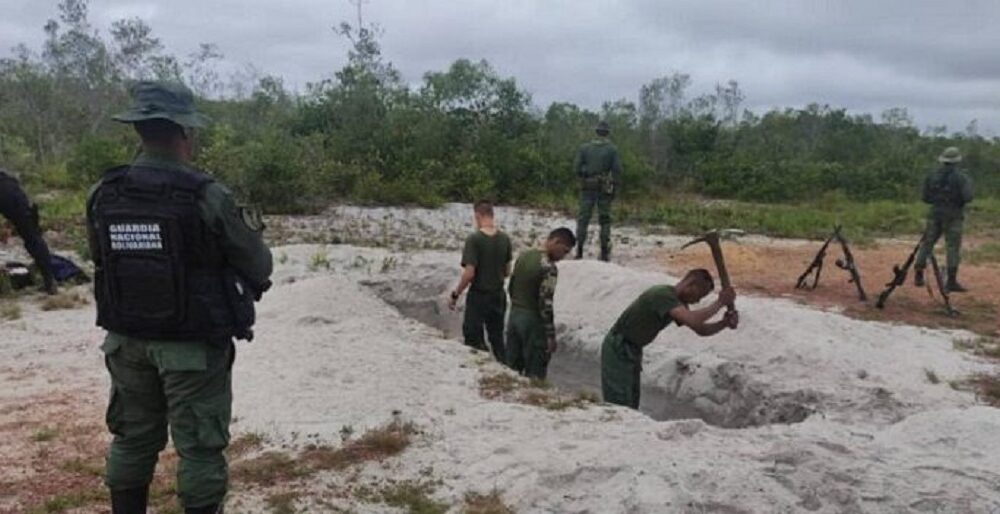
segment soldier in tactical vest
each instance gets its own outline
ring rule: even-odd
[[[0,214],[9,220],[17,233],[22,239],[25,248],[35,263],[43,280],[42,290],[49,294],[54,294],[58,291],[53,274],[50,252],[43,238],[39,224],[38,209],[28,198],[14,175],[0,168]]]
[[[607,122],[601,121],[596,128],[597,138],[583,145],[578,151],[572,168],[581,182],[581,197],[578,215],[576,259],[582,259],[589,225],[595,204],[598,209],[598,216],[600,227],[601,260],[606,261],[610,260],[611,244],[611,203],[621,186],[622,167],[618,151],[609,139],[610,128]]]
[[[224,451],[228,444],[232,402],[231,369],[235,356],[234,339],[252,339],[253,304],[268,287],[273,257],[263,241],[260,215],[237,205],[228,189],[191,166],[193,128],[202,127],[207,119],[194,109],[192,91],[175,83],[139,82],[133,89],[133,107],[113,119],[132,124],[142,141],[142,151],[131,164],[107,170],[87,199],[87,226],[95,270],[97,324],[108,331],[102,348],[112,385],[106,420],[113,437],[107,458],[106,483],[111,491],[112,514],[145,513],[149,488],[160,451],[165,448],[169,432],[179,458],[176,491],[186,513],[221,513],[229,476]]]
[[[945,238],[947,261],[947,289],[951,292],[966,292],[965,288],[958,282],[957,277],[960,260],[962,229],[964,218],[964,208],[973,198],[973,194],[971,181],[966,174],[957,169],[957,164],[963,159],[957,147],[949,147],[938,157],[941,167],[926,176],[923,188],[922,197],[923,201],[931,205],[928,215],[924,239],[914,264],[916,286],[925,286],[924,270],[928,259],[942,233]]]

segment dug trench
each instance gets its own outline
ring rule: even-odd
[[[756,378],[747,366],[706,353],[682,354],[643,370],[641,411],[655,420],[701,419],[709,424],[725,428],[743,428],[779,423],[799,423],[818,411],[821,395],[811,390],[775,391]],[[454,312],[447,307],[446,295],[459,275],[455,267],[425,262],[410,266],[404,264],[391,272],[366,279],[362,283],[404,316],[440,331],[445,338],[461,343],[463,308],[461,303]],[[550,362],[548,381],[561,390],[573,393],[588,393],[600,398],[600,344],[603,337],[602,329],[592,324],[560,320],[560,301],[573,296],[568,291],[557,294],[557,338],[561,346]],[[563,263],[562,267],[571,267],[577,263]]]

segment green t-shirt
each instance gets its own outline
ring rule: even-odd
[[[678,297],[674,286],[659,285],[651,287],[642,293],[619,317],[612,330],[622,335],[633,344],[643,347],[651,343],[661,331],[674,321],[668,312],[683,304]]]
[[[497,292],[503,290],[506,269],[512,258],[512,246],[510,238],[503,232],[498,231],[493,235],[488,235],[479,230],[467,237],[464,245],[461,266],[471,265],[475,267],[475,276],[471,285],[472,290],[480,292]]]

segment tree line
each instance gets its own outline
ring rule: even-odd
[[[382,55],[377,26],[345,23],[334,29],[351,43],[346,64],[329,79],[311,84],[302,92],[290,92],[279,77],[263,76],[227,84],[217,71],[221,51],[209,43],[187,57],[172,56],[143,19],[119,19],[104,33],[89,24],[87,0],[61,0],[56,17],[44,25],[46,39],[39,50],[20,45],[0,61],[0,165],[21,171],[27,180],[43,180],[56,187],[86,187],[107,167],[127,161],[135,148],[134,135],[108,118],[128,104],[128,85],[136,80],[150,78],[181,80],[193,88],[214,124],[199,133],[197,163],[270,212],[301,212],[316,209],[336,199],[362,202],[432,204],[489,197],[500,203],[549,204],[576,192],[571,163],[577,147],[593,136],[593,127],[602,119],[609,122],[625,168],[623,195],[636,198],[652,191],[681,191],[711,197],[766,203],[807,202],[831,194],[855,200],[915,200],[920,181],[944,146],[959,146],[980,195],[1000,194],[1000,139],[980,136],[973,123],[963,131],[950,133],[943,127],[919,131],[905,109],[889,109],[877,118],[821,104],[756,113],[744,107],[745,95],[735,80],[716,86],[714,91],[694,95],[689,74],[673,73],[642,85],[636,99],[610,100],[595,110],[560,101],[540,109],[514,78],[501,76],[488,62],[458,59],[445,70],[427,72],[418,86],[410,86]]]

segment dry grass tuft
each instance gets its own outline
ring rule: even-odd
[[[231,466],[231,475],[234,482],[259,486],[271,486],[310,475],[313,471],[298,459],[294,459],[285,453],[270,451],[250,459],[236,463]]]
[[[238,457],[244,455],[260,448],[267,440],[264,435],[253,432],[241,434],[241,435],[231,441],[227,449],[227,455],[231,458]]]
[[[989,405],[996,407],[1000,407],[1000,374],[991,375],[987,374],[979,374],[962,380],[952,381],[950,384],[954,389],[962,391],[971,391],[975,393],[977,397]]]
[[[470,492],[466,493],[464,499],[463,514],[515,514],[514,510],[505,504],[498,490],[494,489],[493,491],[486,495]]]
[[[65,291],[52,295],[46,295],[41,304],[42,311],[67,310],[74,309],[88,305],[89,301],[84,295],[77,291]]]
[[[396,420],[382,427],[372,429],[364,433],[360,438],[353,440],[347,440],[342,447],[336,449],[325,446],[307,448],[303,453],[301,458],[312,468],[318,470],[341,470],[356,464],[369,461],[380,461],[386,458],[399,454],[410,445],[412,436],[418,432],[412,423],[406,423]]]
[[[570,395],[553,388],[548,382],[535,379],[524,379],[506,372],[494,373],[480,377],[479,386],[481,396],[488,399],[496,399],[540,407],[545,409],[559,411],[571,408],[584,408],[599,401],[594,393],[582,392]]]
[[[1000,359],[1000,340],[989,337],[980,336],[975,338],[967,339],[957,339],[952,342],[955,349],[966,351],[975,355],[995,359]]]
[[[274,514],[294,514],[298,511],[295,508],[295,502],[303,495],[299,492],[293,490],[288,492],[272,494],[265,498],[265,502],[270,510]]]
[[[20,319],[22,316],[22,311],[19,304],[12,301],[8,302],[0,302],[0,320],[12,321]]]

